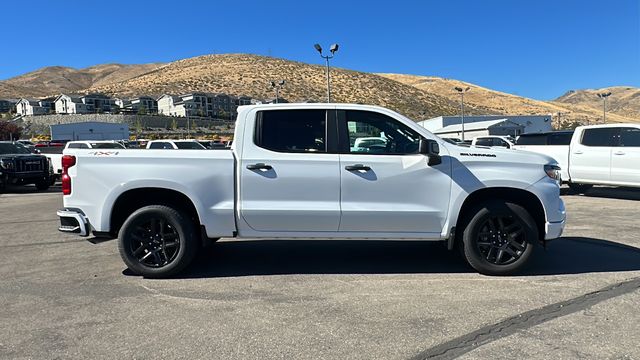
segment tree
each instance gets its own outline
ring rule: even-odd
[[[14,140],[19,139],[22,134],[22,128],[14,124],[7,121],[0,121],[0,140]]]

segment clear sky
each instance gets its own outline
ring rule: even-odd
[[[621,85],[640,86],[640,0],[502,0],[348,1],[277,1],[188,1],[55,1],[28,1],[27,7],[12,5],[0,23],[1,32],[5,45],[0,53],[0,79],[6,79],[44,66],[57,65],[80,67],[113,62],[127,64],[170,61],[209,53],[251,53],[321,64],[322,60],[312,47],[316,41],[326,47],[335,41],[341,46],[332,64],[339,67],[370,72],[389,72],[439,76],[463,80],[498,90],[539,99],[550,99],[562,95],[566,90]]]

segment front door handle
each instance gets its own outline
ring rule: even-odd
[[[354,165],[349,165],[345,166],[345,170],[350,171],[368,171],[372,169],[368,166],[361,164],[356,164]]]
[[[251,164],[246,166],[247,169],[252,170],[271,170],[272,168],[272,166],[267,164],[261,163],[257,163],[255,164]]]
[[[573,152],[575,153],[573,154],[583,154],[583,151],[579,150],[577,150]]]
[[[623,151],[618,151],[614,152],[614,155],[625,155],[625,152]]]

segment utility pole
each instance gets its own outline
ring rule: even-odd
[[[187,137],[190,138],[190,126],[189,109],[191,108],[191,104],[187,104],[189,103],[185,104],[185,114],[187,121]]]
[[[330,77],[330,67],[329,60],[333,58],[335,54],[338,50],[339,46],[338,44],[331,44],[330,49],[331,55],[323,55],[322,48],[319,44],[315,44],[314,46],[317,51],[319,52],[321,57],[326,60],[326,70],[327,92],[327,102],[330,103],[331,101]]]
[[[276,83],[275,81],[271,81],[271,85],[275,90],[275,103],[277,104],[279,101],[279,90],[284,86],[285,82],[285,80],[281,80]]]
[[[467,87],[463,89],[462,87],[456,87],[453,89],[460,93],[461,97],[461,140],[465,142],[465,132],[464,111],[464,94],[470,90],[470,87],[467,86]]]
[[[603,100],[603,123],[606,124],[606,103],[607,97],[608,97],[613,93],[609,92],[606,92],[608,93],[598,93],[597,96]]]

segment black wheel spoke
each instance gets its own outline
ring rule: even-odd
[[[526,240],[522,236],[525,232],[523,225],[516,219],[511,216],[504,216],[490,216],[485,218],[484,222],[479,228],[475,242],[476,247],[487,262],[497,265],[508,265],[518,260],[526,250],[527,244]]]
[[[145,245],[140,245],[133,253],[133,255],[137,258],[143,253],[146,248]]]

